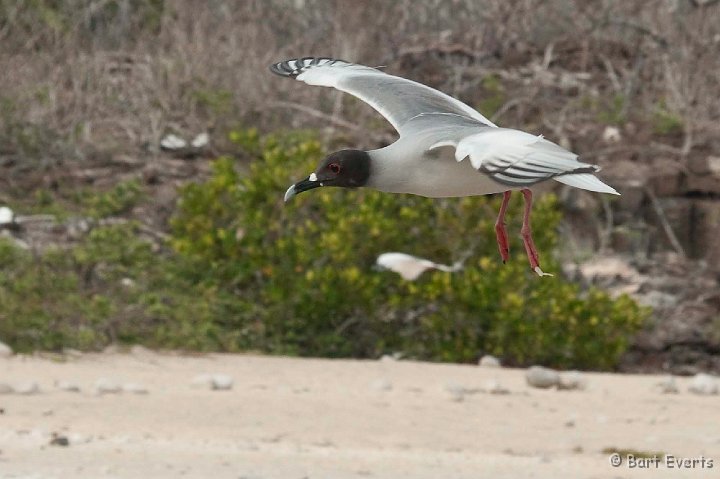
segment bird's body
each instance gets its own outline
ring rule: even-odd
[[[489,128],[469,122],[458,116],[449,119],[462,127],[462,122],[470,123],[463,130],[448,131],[448,119],[451,115],[425,114],[407,123],[413,133],[402,136],[395,142],[385,148],[368,151],[371,159],[371,173],[367,186],[389,193],[409,193],[427,197],[462,197],[498,193],[509,189],[485,175],[480,175],[469,161],[455,161],[455,148],[448,146],[432,147],[441,141],[447,141],[448,137],[468,134],[474,130],[481,131]]]
[[[383,115],[396,129],[400,135],[398,140],[385,148],[369,151],[345,150],[329,155],[312,175],[290,187],[285,196],[286,200],[303,191],[322,186],[360,187],[365,186],[391,193],[409,193],[429,197],[458,197],[504,193],[502,205],[496,226],[497,239],[503,261],[507,259],[508,251],[504,217],[511,190],[521,190],[526,200],[526,211],[521,232],[532,269],[542,275],[530,231],[529,216],[532,199],[531,186],[551,179],[576,187],[599,192],[619,194],[592,174],[600,168],[578,161],[577,155],[539,136],[512,129],[500,128],[471,107],[441,92],[416,82],[387,74],[379,70],[334,59],[307,57],[273,64],[270,69],[276,74],[291,77],[311,85],[329,86],[351,94],[366,102]]]

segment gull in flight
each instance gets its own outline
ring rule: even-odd
[[[496,238],[503,263],[509,258],[508,238],[505,226],[505,216],[511,192],[519,190],[524,197],[525,205],[521,234],[531,269],[541,276],[546,274],[540,269],[538,253],[532,238],[530,219],[532,204],[532,186],[551,179],[574,187],[602,193],[620,194],[593,175],[600,170],[598,166],[579,162],[577,155],[539,136],[512,129],[498,127],[473,108],[448,95],[422,84],[386,73],[377,69],[330,58],[306,57],[274,63],[270,68],[273,73],[315,85],[330,87],[346,92],[367,103],[387,119],[399,133],[399,139],[387,147],[368,151],[350,149],[335,152],[326,157],[308,177],[292,185],[285,194],[285,201],[302,192],[319,187],[370,187],[384,192],[413,194],[428,197],[459,197],[503,193],[503,198],[495,226]]]

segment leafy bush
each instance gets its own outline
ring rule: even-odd
[[[287,185],[311,171],[323,154],[320,143],[301,134],[260,138],[253,132],[236,132],[232,138],[258,157],[244,178],[238,174],[231,159],[223,157],[214,163],[212,177],[204,183],[186,185],[182,192],[179,210],[172,223],[174,249],[189,262],[188,278],[205,289],[232,294],[230,304],[245,305],[222,317],[222,330],[239,331],[243,343],[270,352],[308,355],[373,357],[388,351],[401,351],[413,357],[449,361],[472,361],[481,352],[496,353],[517,364],[537,362],[559,366],[611,368],[627,345],[628,337],[641,325],[646,313],[626,296],[614,300],[597,290],[583,292],[558,278],[537,278],[529,269],[519,237],[511,234],[512,259],[503,266],[498,257],[493,226],[500,199],[484,197],[435,200],[409,195],[390,195],[367,189],[347,190],[324,188],[301,195],[285,206],[282,197]],[[373,271],[374,258],[386,251],[401,251],[443,262],[455,261],[466,251],[473,252],[460,273],[428,272],[416,282],[405,282],[393,273]],[[558,272],[559,267],[550,254],[556,244],[556,227],[560,218],[553,195],[541,197],[534,206],[535,239],[546,270]],[[508,212],[509,232],[519,232],[522,202],[517,197]]]
[[[308,174],[323,155],[321,145],[305,133],[260,138],[255,131],[236,131],[230,138],[255,158],[247,175],[239,175],[231,158],[214,161],[212,175],[204,182],[183,187],[168,246],[149,242],[133,222],[94,227],[77,245],[33,254],[0,238],[0,336],[19,350],[75,348],[97,349],[112,341],[201,350],[258,350],[275,353],[343,357],[373,357],[398,350],[413,358],[449,361],[473,361],[482,351],[499,355],[512,364],[541,363],[563,367],[612,368],[631,336],[647,314],[626,296],[614,300],[598,290],[583,291],[559,278],[538,278],[530,271],[518,235],[511,234],[511,261],[501,264],[493,230],[499,199],[485,197],[433,200],[410,195],[389,195],[367,189],[349,190],[323,188],[301,195],[285,206],[282,194],[292,181]],[[427,272],[416,282],[404,282],[394,273],[374,269],[375,257],[387,251],[401,251],[447,263],[468,255],[464,270],[457,273]],[[558,272],[559,266],[551,254],[557,240],[555,230],[560,217],[553,195],[539,198],[534,207],[535,238],[545,270]],[[95,218],[126,211],[142,193],[137,185],[129,182],[101,195],[83,197],[86,209]],[[522,201],[517,194],[508,211],[509,231],[519,233]]]
[[[21,351],[40,349],[56,350],[66,347],[85,349],[98,349],[111,342],[140,343],[156,346],[181,347],[195,349],[224,348],[220,333],[213,330],[210,312],[219,299],[215,295],[206,302],[198,301],[198,288],[182,279],[177,256],[157,253],[152,244],[142,238],[136,224],[128,223],[94,228],[78,245],[66,249],[52,248],[40,253],[34,253],[17,247],[6,239],[0,238],[0,329],[0,337]]]

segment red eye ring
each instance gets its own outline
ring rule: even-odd
[[[340,172],[341,168],[339,164],[337,163],[332,163],[328,165],[328,168],[332,173],[337,174]]]

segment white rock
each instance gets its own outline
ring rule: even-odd
[[[122,385],[122,391],[125,392],[135,394],[148,394],[148,390],[145,386],[135,383],[126,383]]]
[[[39,385],[34,381],[29,381],[15,385],[13,389],[16,394],[27,395],[33,395],[39,393],[40,391]]]
[[[372,389],[385,392],[390,391],[394,388],[392,384],[388,379],[382,378],[374,381],[371,385]]]
[[[13,392],[14,390],[9,384],[5,383],[0,383],[0,394],[9,394]]]
[[[212,390],[229,390],[233,388],[233,384],[234,382],[232,377],[228,375],[222,374],[214,374],[212,377]]]
[[[532,366],[527,371],[525,377],[527,384],[532,387],[541,388],[550,388],[559,384],[560,376],[557,371],[540,366]]]
[[[120,280],[120,284],[124,287],[129,289],[133,288],[136,284],[134,280],[133,279],[128,277],[125,277]]]
[[[14,214],[12,210],[6,206],[2,206],[0,209],[0,226],[10,224],[12,224],[14,220]]]
[[[450,397],[453,401],[460,402],[464,400],[465,396],[468,392],[467,388],[459,384],[455,383],[446,383],[444,386],[444,390],[449,393]]]
[[[666,394],[675,394],[679,393],[679,389],[677,385],[673,376],[667,376],[664,380],[657,383],[656,385],[659,389],[661,393]]]
[[[484,367],[493,368],[497,368],[501,367],[501,363],[499,359],[491,355],[484,355],[479,361],[479,366]]]
[[[63,391],[70,392],[80,392],[80,388],[79,385],[73,382],[64,380],[59,380],[61,381],[56,381],[55,385],[59,389]]]
[[[13,355],[13,351],[9,346],[4,343],[0,341],[0,357],[6,358],[11,356]]]
[[[492,380],[485,383],[483,389],[486,393],[500,395],[505,395],[511,392],[506,388],[501,385],[498,380]]]
[[[393,355],[387,354],[383,354],[379,359],[380,362],[393,362],[397,361],[397,358]]]
[[[175,150],[183,148],[187,146],[187,142],[178,136],[174,134],[167,134],[160,142],[161,148],[168,150]]]
[[[718,385],[718,381],[716,377],[705,373],[699,373],[694,376],[689,387],[689,392],[700,395],[718,395],[720,392],[720,386]]]
[[[154,351],[148,348],[141,345],[133,345],[130,349],[130,353],[134,355],[141,356],[152,356],[155,354]]]
[[[116,394],[121,392],[121,386],[107,378],[100,378],[94,383],[94,388],[95,394],[99,395],[110,394]]]
[[[63,350],[63,354],[68,357],[74,359],[78,359],[82,357],[83,353],[80,351],[76,349],[70,348],[64,348]]]
[[[209,143],[209,137],[208,133],[204,132],[199,134],[191,141],[191,145],[196,148],[201,148],[205,146]]]
[[[607,143],[615,143],[620,142],[622,138],[620,130],[616,127],[612,126],[607,126],[603,132],[602,137],[603,141]]]
[[[586,380],[580,372],[576,371],[569,371],[565,372],[561,372],[559,376],[558,389],[569,390],[584,390],[586,387]]]

